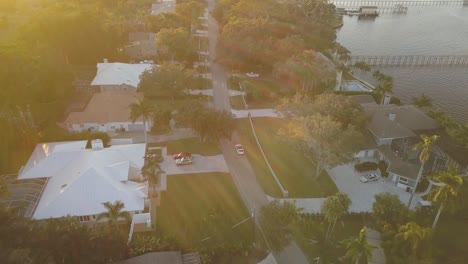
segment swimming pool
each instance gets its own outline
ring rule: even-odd
[[[347,90],[350,91],[369,91],[368,89],[361,84],[357,82],[355,82],[351,81],[347,83]]]

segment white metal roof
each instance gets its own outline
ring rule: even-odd
[[[102,203],[120,201],[124,203],[126,211],[138,211],[144,209],[144,200],[147,195],[147,184],[139,184],[128,180],[130,167],[141,169],[144,162],[145,144],[138,144],[114,146],[98,150],[94,150],[81,148],[77,142],[65,142],[61,143],[52,143],[54,147],[40,160],[35,159],[48,144],[39,144],[27,164],[18,177],[20,179],[49,177],[48,181],[32,218],[39,219],[55,218],[70,215],[76,216],[85,215],[95,215],[106,211]]]
[[[139,84],[141,79],[141,75],[146,71],[152,70],[153,64],[137,64],[115,63],[97,63],[97,73],[91,85],[119,85],[126,84],[137,88]]]

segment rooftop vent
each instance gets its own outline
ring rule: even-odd
[[[396,115],[396,113],[392,113],[392,112],[388,114],[388,119],[392,121],[395,121]]]

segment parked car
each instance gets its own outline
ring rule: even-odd
[[[379,177],[379,176],[373,173],[365,175],[361,177],[360,176],[360,181],[364,183],[377,181]]]
[[[175,161],[177,166],[186,165],[191,165],[193,162],[191,158],[187,157],[183,157],[179,159],[178,159]]]
[[[244,150],[242,145],[241,144],[237,144],[236,143],[235,148],[237,154],[242,155],[244,154]]]
[[[252,72],[248,72],[250,73],[246,73],[246,77],[247,76],[251,78],[259,78],[260,76],[260,74]]]
[[[192,158],[192,154],[187,152],[182,152],[178,153],[174,155],[173,154],[173,159],[175,160],[185,157]]]

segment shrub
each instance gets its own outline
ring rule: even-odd
[[[387,177],[388,175],[388,174],[387,170],[388,166],[385,162],[386,161],[380,161],[378,165],[380,172],[382,177]]]
[[[374,162],[362,162],[364,163],[356,164],[355,166],[355,170],[359,172],[372,171],[378,169],[378,164]]]

